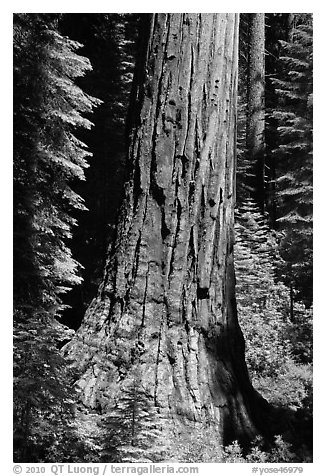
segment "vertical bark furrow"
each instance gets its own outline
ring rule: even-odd
[[[109,407],[107,397],[103,397],[103,385],[112,388],[111,401],[122,393],[122,381],[137,370],[141,383],[165,416],[174,421],[209,422],[218,429],[222,438],[227,428],[233,427],[235,437],[253,435],[256,430],[249,417],[249,405],[242,392],[250,393],[250,381],[238,374],[245,371],[243,343],[237,321],[234,296],[231,231],[233,225],[235,141],[236,76],[237,62],[237,14],[153,14],[146,66],[151,95],[143,95],[139,125],[135,128],[129,154],[132,182],[127,186],[119,226],[114,269],[107,267],[106,285],[107,293],[100,293],[90,308],[79,331],[67,350],[82,367],[84,374],[80,381],[85,401],[94,406]],[[101,372],[90,375],[88,368],[91,362],[101,365]],[[99,317],[110,313],[110,320]]]
[[[265,44],[265,14],[261,13],[250,14],[249,20],[248,73],[247,100],[248,107],[247,116],[246,144],[248,152],[248,156],[252,164],[252,172],[254,177],[250,184],[255,198],[263,213],[265,206],[265,125]]]

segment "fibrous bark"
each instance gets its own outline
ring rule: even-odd
[[[129,175],[126,183],[125,196],[121,209],[116,241],[107,261],[103,280],[97,296],[92,303],[76,336],[65,350],[75,361],[81,372],[79,383],[85,404],[102,412],[118,400],[125,382],[136,370],[142,385],[161,414],[176,424],[193,422],[194,426],[208,422],[215,428],[223,441],[232,437],[249,437],[256,433],[251,407],[255,402],[244,359],[244,342],[237,320],[234,291],[233,248],[233,221],[235,161],[235,132],[237,81],[238,17],[234,14],[154,14],[146,31],[145,60],[138,68],[134,93],[134,116],[128,159]]]
[[[247,148],[248,154],[254,173],[254,180],[251,187],[255,190],[254,196],[263,213],[264,212],[265,202],[265,13],[255,13],[249,15],[248,72],[248,89],[247,134]]]

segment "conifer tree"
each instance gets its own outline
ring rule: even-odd
[[[68,246],[75,220],[72,214],[75,209],[85,209],[82,198],[72,190],[74,181],[84,179],[84,169],[87,165],[86,158],[89,154],[84,144],[77,138],[78,128],[88,128],[92,125],[83,115],[90,112],[99,101],[83,92],[75,83],[75,79],[92,69],[88,59],[77,54],[79,44],[59,34],[56,27],[58,14],[15,14],[14,19],[14,335],[15,339],[14,354],[14,453],[16,461],[39,461],[51,452],[50,448],[60,443],[65,447],[68,436],[74,439],[72,406],[77,397],[71,387],[72,375],[59,351],[60,341],[66,338],[56,328],[59,324],[54,318],[62,308],[61,295],[71,286],[80,282],[79,267]]]
[[[14,340],[14,452],[16,461],[155,462],[172,458],[181,462],[219,461],[223,444],[236,436],[247,442],[259,431],[273,426],[268,407],[255,389],[270,402],[311,415],[311,310],[294,300],[295,292],[309,304],[311,295],[305,291],[311,275],[311,177],[312,29],[309,15],[291,15],[291,33],[283,42],[273,92],[278,104],[266,125],[276,124],[279,140],[267,164],[274,166],[269,178],[276,179],[278,218],[282,235],[281,254],[277,248],[279,233],[270,229],[271,223],[258,207],[264,208],[253,188],[257,176],[246,139],[246,113],[256,111],[247,94],[248,28],[241,28],[240,83],[240,106],[236,108],[236,66],[238,18],[232,14],[160,14],[144,18],[130,111],[129,152],[125,156],[124,126],[134,60],[132,20],[121,14],[16,14],[14,20],[14,123],[15,129],[14,172],[15,319]],[[101,262],[105,265],[103,280],[78,332],[63,351],[59,350],[74,334],[56,321],[64,307],[63,296],[67,289],[81,282],[78,270],[82,256],[89,265],[86,304],[98,279]],[[238,203],[235,245],[233,236],[235,113],[238,108]],[[75,235],[77,255],[69,249],[75,224],[84,213],[85,205],[93,210]],[[124,167],[126,174],[125,195],[120,210],[117,206]],[[85,141],[95,153],[93,165],[84,176],[89,154]],[[89,115],[99,102],[93,95],[104,100],[94,119]],[[237,306],[234,291],[233,254],[235,258]],[[245,462],[237,443],[230,448]],[[237,315],[246,340],[246,364],[244,357],[245,348]],[[72,372],[64,355],[74,359]],[[263,77],[257,82],[261,101]],[[83,56],[76,54],[85,38]],[[118,230],[112,226],[119,209]],[[288,21],[288,14],[274,22]],[[91,132],[90,117],[97,127]],[[242,14],[243,26],[250,16]],[[88,58],[95,62],[93,73]]]
[[[239,321],[245,337],[246,347],[246,361],[254,387],[270,402],[278,405],[295,409],[311,406],[312,371],[311,366],[311,315],[302,304],[296,303],[292,313],[288,287],[276,279],[277,268],[282,262],[278,247],[277,233],[270,230],[258,208],[249,202],[242,205],[237,212],[235,253],[236,287]],[[291,315],[295,316],[290,320]]]
[[[156,462],[163,461],[167,451],[166,439],[164,441],[164,429],[163,420],[154,404],[153,400],[149,392],[141,383],[140,365],[134,372],[132,376],[124,381],[122,395],[116,402],[115,406],[109,409],[106,413],[102,423],[102,428],[104,443],[104,449],[102,453],[102,461],[112,460],[122,462],[131,462],[135,463],[146,462]]]
[[[198,432],[197,420],[203,426],[209,421],[219,440],[227,441],[233,433],[246,440],[256,433],[266,406],[251,386],[244,361],[242,336],[238,325],[234,294],[233,251],[234,157],[238,30],[238,16],[231,14],[154,14],[144,22],[142,53],[135,75],[133,118],[128,156],[128,172],[116,239],[108,257],[103,280],[74,339],[64,349],[83,373],[78,383],[82,390],[84,404],[104,413],[113,399],[121,395],[123,384],[120,374],[123,366],[127,375],[133,374],[133,352],[139,345],[143,346],[141,379],[157,406],[170,422],[176,419],[182,433],[188,425]]]
[[[75,229],[71,243],[71,248],[75,257],[83,266],[83,282],[64,296],[64,302],[72,306],[64,311],[63,318],[66,323],[77,328],[88,305],[95,293],[102,276],[108,246],[113,240],[117,215],[123,189],[123,180],[125,173],[125,160],[127,143],[126,125],[134,65],[138,14],[106,14],[73,13],[61,15],[59,25],[60,31],[71,38],[84,44],[80,52],[90,59],[93,69],[85,76],[78,78],[78,85],[90,94],[99,98],[104,102],[90,115],[95,127],[80,131],[79,138],[88,144],[93,154],[85,173],[86,181],[79,181],[74,189],[85,198],[85,204],[88,209],[87,213],[76,211],[79,226]]]
[[[36,462],[45,457],[53,445],[61,443],[60,451],[64,454],[64,446],[73,435],[73,407],[76,396],[71,389],[73,374],[69,371],[65,360],[59,352],[58,345],[62,339],[69,338],[69,331],[52,319],[46,318],[42,320],[37,315],[26,322],[24,316],[19,319],[16,314],[16,320],[14,332],[14,460],[20,462]]]
[[[248,159],[251,163],[254,179],[251,184],[252,188],[252,195],[262,211],[264,212],[265,206],[265,13],[254,13],[248,15],[249,24],[248,43],[248,62],[247,85],[247,117],[246,146]]]
[[[278,210],[278,222],[283,233],[281,244],[282,255],[285,261],[285,266],[280,270],[281,278],[293,289],[298,291],[297,299],[303,299],[307,304],[311,303],[312,295],[312,99],[313,95],[312,86],[312,30],[311,15],[296,16],[294,25],[290,40],[281,42],[282,48],[279,60],[279,74],[274,83],[278,97],[278,105],[272,113],[272,118],[277,121],[279,142],[273,152],[277,172],[276,181],[277,206]]]
[[[56,28],[57,15],[16,14],[15,18],[14,33],[14,127],[15,134],[14,149],[14,250],[15,302],[17,306],[51,308],[55,314],[60,307],[60,296],[70,286],[80,282],[78,274],[78,264],[72,256],[67,242],[71,237],[71,231],[76,222],[72,215],[73,209],[85,209],[82,198],[75,193],[71,187],[74,180],[84,180],[84,169],[87,165],[86,158],[89,154],[85,145],[75,136],[78,128],[89,128],[92,124],[82,115],[89,112],[99,101],[88,95],[75,85],[74,80],[91,69],[88,59],[76,54],[79,44],[59,34]]]
[[[272,374],[278,369],[280,360],[284,360],[289,357],[289,343],[285,337],[288,323],[289,307],[287,290],[285,286],[277,283],[275,277],[275,271],[276,263],[280,260],[275,233],[271,231],[258,207],[248,200],[240,206],[236,214],[236,238],[235,251],[236,287],[239,319],[246,338],[246,356],[252,378],[258,375]]]

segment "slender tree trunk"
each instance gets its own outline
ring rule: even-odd
[[[293,33],[295,26],[295,14],[293,13],[289,13],[288,16],[288,41],[291,42],[293,41]]]
[[[256,405],[255,394],[250,384],[244,357],[244,340],[238,324],[234,291],[233,246],[233,222],[235,162],[235,133],[237,80],[238,14],[154,14],[147,28],[144,60],[136,72],[134,116],[128,160],[129,170],[115,244],[106,265],[103,282],[96,297],[90,306],[75,339],[66,347],[66,352],[74,359],[82,374],[79,381],[85,405],[105,411],[119,395],[128,376],[140,370],[141,383],[161,414],[179,424],[208,422],[217,429],[222,441],[237,437],[249,438],[256,433],[252,409]]]
[[[247,149],[250,160],[253,165],[254,175],[253,189],[255,190],[254,196],[262,212],[264,212],[265,206],[265,59],[264,55],[265,47],[265,14],[261,13],[249,14],[249,33],[248,78],[248,88],[247,92],[248,96],[247,137]]]

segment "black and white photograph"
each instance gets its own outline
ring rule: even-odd
[[[14,474],[34,472],[43,465],[48,474],[104,474],[128,468],[136,474],[174,472],[206,475],[203,463],[247,463],[242,474],[263,474],[269,468],[286,468],[288,473],[304,473],[313,456],[313,13],[23,13],[13,12],[13,436]],[[226,10],[229,5],[216,3],[216,10]]]

